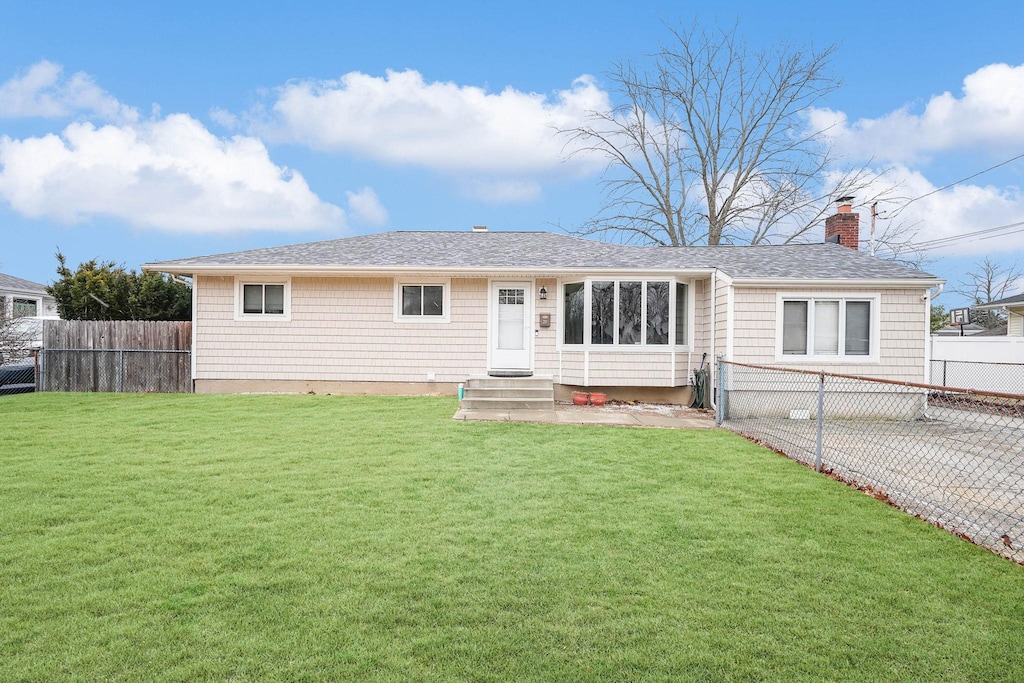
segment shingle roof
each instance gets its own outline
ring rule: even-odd
[[[1001,307],[1003,306],[1017,304],[1024,304],[1024,293],[993,301],[974,307],[977,308]]]
[[[242,271],[247,268],[346,269],[431,269],[571,272],[577,270],[703,270],[717,268],[735,278],[860,279],[935,279],[934,276],[834,244],[817,244],[766,246],[660,247],[620,245],[547,232],[485,232],[399,231],[144,264],[144,269],[180,273],[217,269]]]
[[[12,290],[36,293],[42,295],[46,294],[44,285],[12,276],[0,273],[0,289],[5,290]]]

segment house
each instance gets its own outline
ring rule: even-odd
[[[980,305],[974,306],[975,309],[985,310],[1004,309],[1007,311],[1007,324],[1006,335],[1012,337],[1024,337],[1024,293],[990,302]]]
[[[551,376],[559,399],[578,387],[603,388],[611,397],[686,402],[693,372],[719,355],[741,362],[817,369],[917,382],[927,380],[930,289],[942,282],[931,275],[858,252],[858,218],[847,201],[826,223],[827,243],[773,246],[651,247],[612,244],[545,232],[495,232],[482,227],[456,232],[393,232],[145,264],[142,269],[193,277],[194,379],[196,392],[453,393],[471,374]]]
[[[0,273],[0,311],[4,317],[24,317],[57,318],[57,307],[56,300],[46,292],[45,286],[37,283]]]

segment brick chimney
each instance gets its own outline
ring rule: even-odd
[[[852,202],[855,197],[842,197],[837,200],[837,213],[825,219],[825,242],[831,241],[850,248],[857,250],[859,241],[859,214],[852,212]]]

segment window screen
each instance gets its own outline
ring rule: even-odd
[[[808,301],[785,301],[783,305],[783,355],[807,355],[807,321]]]
[[[847,301],[846,305],[845,336],[845,354],[850,355],[870,355],[870,311],[871,303],[867,301]]]

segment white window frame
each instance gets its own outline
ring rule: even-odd
[[[557,311],[563,327],[558,333],[557,348],[568,351],[577,350],[619,352],[663,352],[690,351],[694,332],[694,284],[693,280],[669,276],[626,274],[559,279]],[[591,331],[592,319],[592,282],[615,282],[614,327],[618,336],[620,307],[618,297],[618,285],[622,282],[642,282],[642,299],[641,308],[645,319],[647,307],[647,282],[667,282],[670,290],[669,311],[669,322],[670,344],[648,344],[646,336],[646,323],[640,344],[622,344],[617,342],[609,344],[593,344]],[[564,341],[564,305],[565,285],[584,284],[584,339],[582,344],[569,344]],[[680,344],[674,339],[676,327],[676,283],[686,285],[688,299],[686,329],[688,339]]]
[[[394,278],[394,298],[393,321],[397,323],[432,324],[445,324],[450,322],[451,310],[451,280],[444,278]],[[443,312],[441,316],[421,315],[403,315],[402,310],[402,286],[442,286],[443,294],[442,304]]]
[[[236,276],[234,289],[235,309],[234,317],[235,321],[286,322],[291,321],[291,278],[287,278]],[[284,285],[284,314],[264,313],[244,313],[244,285]]]
[[[775,361],[781,363],[808,363],[873,364],[879,363],[880,338],[880,303],[881,297],[879,293],[827,292],[777,292],[776,304]],[[813,354],[815,301],[839,301],[839,354]],[[847,302],[869,302],[871,306],[870,320],[869,355],[845,355],[845,328],[846,322],[845,307]],[[784,312],[784,304],[788,301],[807,302],[807,354],[783,354]]]
[[[14,311],[15,302],[35,302],[36,311],[34,316],[17,316],[20,317],[42,317],[44,314],[42,299],[37,297],[22,295],[4,295],[7,297],[4,305],[10,308],[6,312],[11,318],[15,318]]]

